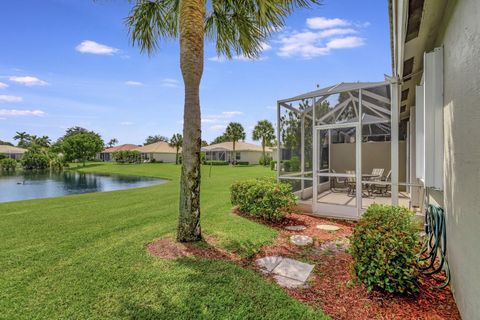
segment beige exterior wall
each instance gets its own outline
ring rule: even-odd
[[[461,1],[450,1],[446,10],[446,15],[442,20],[444,24],[435,46],[444,46],[444,143],[445,147],[444,160],[444,192],[431,192],[431,199],[444,207],[447,218],[447,253],[452,275],[452,285],[456,301],[463,319],[480,319],[480,245],[480,144],[479,139],[480,131],[480,0],[463,0]]]
[[[370,142],[368,143],[362,143],[362,173],[371,173],[374,168],[384,168],[385,170],[384,175],[387,175],[391,168],[391,142]],[[355,143],[342,143],[340,144],[331,144],[331,150],[330,161],[331,168],[340,173],[344,173],[348,170],[355,170],[356,163],[355,152]],[[399,182],[406,182],[406,145],[405,141],[399,141]]]
[[[149,153],[147,154],[149,159],[154,159],[157,161],[162,161],[166,163],[175,163],[176,158],[176,154],[168,153]]]
[[[239,160],[242,161],[246,161],[250,163],[248,164],[259,164],[260,157],[262,156],[262,152],[254,151],[242,151],[240,154],[241,159]],[[266,154],[272,154],[267,152]]]

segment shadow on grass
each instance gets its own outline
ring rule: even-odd
[[[292,299],[280,288],[274,284],[266,282],[262,276],[251,270],[244,269],[230,262],[223,261],[201,260],[193,258],[182,258],[175,261],[170,269],[166,270],[165,279],[154,286],[153,292],[149,289],[144,297],[149,300],[142,300],[142,295],[124,302],[119,311],[119,317],[131,319],[290,319],[326,319],[322,313],[314,310]],[[144,279],[148,281],[155,281],[155,279]]]

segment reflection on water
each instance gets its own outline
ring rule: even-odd
[[[16,201],[21,200],[62,196],[72,194],[119,190],[154,185],[165,182],[164,180],[145,177],[113,175],[104,175],[88,173],[83,173],[71,171],[67,171],[59,173],[48,172],[0,174],[0,202]]]

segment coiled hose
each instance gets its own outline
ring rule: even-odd
[[[417,261],[418,267],[424,274],[429,275],[437,274],[444,269],[446,276],[445,280],[442,279],[443,283],[435,288],[443,288],[449,284],[450,280],[450,271],[446,254],[447,246],[446,227],[444,210],[442,208],[432,205],[428,205],[425,217],[425,230],[426,236],[420,253]],[[436,266],[437,257],[439,262]]]

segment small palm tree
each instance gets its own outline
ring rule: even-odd
[[[16,145],[19,147],[24,147],[22,148],[28,147],[28,144],[31,138],[31,136],[25,132],[16,132],[16,135],[12,138],[15,140],[19,140],[18,144]]]
[[[235,54],[254,59],[260,55],[265,42],[272,32],[283,27],[285,18],[297,8],[309,7],[313,4],[318,4],[320,0],[168,0],[135,0],[132,10],[126,20],[133,43],[139,45],[141,51],[152,55],[158,48],[160,40],[168,38],[179,38],[180,50],[180,66],[185,88],[183,138],[182,153],[183,157],[180,184],[180,195],[179,218],[177,233],[177,240],[181,242],[196,241],[201,240],[200,215],[200,180],[201,118],[199,88],[203,72],[205,35],[215,43],[217,53],[232,58]]]
[[[267,120],[260,120],[256,125],[252,133],[252,138],[256,141],[261,140],[262,149],[262,153],[264,162],[263,164],[266,165],[265,156],[266,156],[265,151],[265,147],[267,146],[271,146],[272,142],[275,138],[274,131],[275,133],[273,126],[271,122]]]
[[[236,164],[236,142],[240,140],[245,140],[246,136],[243,126],[239,123],[235,122],[231,122],[227,127],[225,132],[225,136],[228,137],[228,141],[232,141],[233,147],[233,164]]]
[[[174,134],[170,140],[169,143],[170,146],[176,148],[176,159],[175,163],[178,164],[179,160],[179,151],[183,143],[183,138],[181,134],[177,133],[178,134]]]
[[[110,148],[116,145],[117,143],[118,145],[118,140],[116,138],[112,138],[112,140],[111,138],[107,144],[108,147]]]

